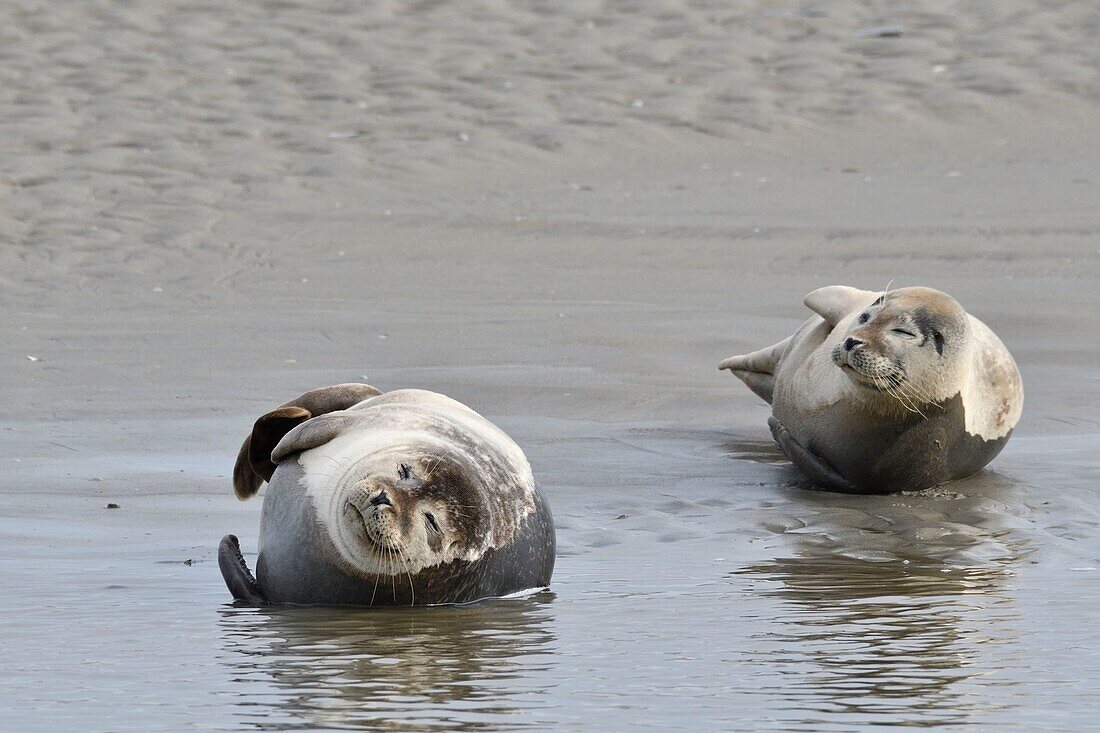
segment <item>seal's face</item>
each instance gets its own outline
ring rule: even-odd
[[[833,360],[859,388],[887,396],[891,402],[915,413],[921,405],[946,399],[945,386],[953,383],[963,358],[962,345],[966,343],[967,314],[954,299],[941,292],[926,288],[906,288],[881,296],[852,320],[844,337],[834,348],[831,355]]]
[[[335,511],[333,540],[344,559],[358,572],[373,575],[402,575],[460,559],[474,559],[481,554],[489,523],[489,512],[484,493],[461,467],[446,457],[390,456],[371,463],[377,468],[342,490]]]

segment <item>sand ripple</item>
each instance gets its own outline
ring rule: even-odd
[[[1061,98],[1096,103],[1100,98],[1100,11],[1087,3],[974,4],[869,2],[841,4],[640,1],[598,5],[582,2],[399,2],[55,3],[25,0],[0,7],[0,195],[5,215],[0,224],[0,243],[28,248],[24,256],[41,263],[59,255],[90,277],[105,277],[151,245],[165,270],[193,260],[225,258],[243,268],[264,260],[213,235],[222,212],[249,198],[292,197],[327,180],[395,179],[410,172],[438,170],[460,159],[500,160],[517,151],[579,151],[606,143],[608,133],[645,145],[669,136],[699,134],[723,137],[854,117],[962,117],[977,114],[990,99],[1010,97],[1033,109]],[[34,251],[36,245],[65,242],[62,253]]]

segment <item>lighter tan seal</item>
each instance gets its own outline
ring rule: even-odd
[[[1015,360],[994,332],[947,294],[927,287],[911,287],[884,293],[833,285],[811,292],[803,302],[814,314],[793,335],[768,348],[724,360],[719,366],[732,372],[774,408],[769,423],[776,441],[791,460],[819,486],[848,492],[873,493],[921,489],[976,472],[1000,452],[1020,418],[1023,404],[1022,382]]]

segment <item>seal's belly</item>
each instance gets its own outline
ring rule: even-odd
[[[940,405],[930,405],[923,410],[924,415],[914,414],[888,418],[870,414],[843,401],[812,412],[778,405],[774,415],[802,446],[819,456],[861,491],[872,493],[922,489],[976,472],[996,456],[1007,441],[1008,436],[990,442],[966,433],[961,399],[957,396]]]

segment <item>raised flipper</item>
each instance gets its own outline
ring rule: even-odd
[[[774,439],[786,456],[809,478],[817,485],[831,490],[850,493],[861,493],[858,488],[842,476],[822,458],[798,443],[775,417],[770,417],[768,423]]]
[[[312,415],[309,411],[299,407],[280,407],[260,417],[254,425],[253,431],[248,440],[248,461],[254,473],[265,481],[270,481],[276,467],[271,455],[273,448],[284,435],[298,425],[310,419]]]
[[[843,318],[855,311],[864,309],[883,294],[858,289],[846,286],[828,286],[816,290],[807,295],[804,301],[805,305],[824,319],[831,327],[835,327]]]
[[[238,499],[244,500],[256,494],[263,482],[269,480],[275,469],[275,464],[271,458],[272,450],[287,433],[299,424],[315,416],[346,409],[362,401],[381,394],[379,390],[369,385],[356,383],[347,383],[309,391],[262,416],[255,423],[252,431],[242,444],[233,471],[233,486]]]
[[[312,449],[327,443],[361,420],[360,414],[354,411],[343,411],[314,418],[295,427],[284,435],[271,452],[271,460],[277,463],[292,454]]]
[[[224,537],[219,546],[218,561],[225,583],[235,599],[255,605],[264,605],[268,602],[261,590],[258,583],[250,571],[241,553],[239,542],[236,536],[230,534]]]
[[[751,390],[770,404],[772,404],[776,370],[793,337],[789,337],[774,345],[745,355],[730,357],[720,363],[719,370],[728,369],[748,386]]]

